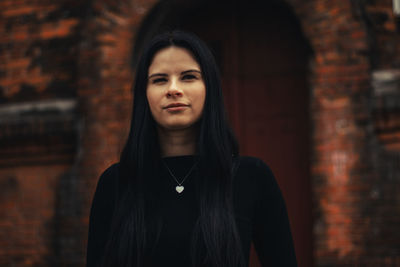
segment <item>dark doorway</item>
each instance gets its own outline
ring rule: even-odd
[[[311,53],[297,20],[290,7],[279,1],[264,2],[264,7],[252,2],[238,1],[227,2],[223,1],[208,2],[204,1],[162,1],[148,14],[137,35],[136,52],[140,50],[142,43],[158,32],[168,29],[178,28],[194,32],[207,42],[215,54],[221,70],[225,100],[231,122],[240,142],[242,155],[251,155],[263,159],[272,169],[285,197],[291,224],[299,266],[312,266],[312,225],[310,171],[310,127],[309,100],[310,90],[307,83],[308,60]],[[249,266],[259,266],[253,250]]]

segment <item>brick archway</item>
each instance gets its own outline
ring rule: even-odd
[[[365,100],[369,95],[369,81],[368,34],[362,18],[351,1],[344,3],[334,3],[327,1],[307,1],[289,0],[301,24],[301,27],[314,52],[314,59],[311,63],[310,90],[310,103],[312,130],[311,155],[312,186],[314,205],[314,256],[316,265],[327,264],[338,265],[356,261],[362,254],[363,237],[367,232],[367,226],[355,218],[361,215],[360,197],[366,189],[360,177],[370,176],[374,169],[365,167],[371,160],[366,152],[370,136],[366,133],[369,126],[364,123],[370,114]],[[82,175],[87,178],[82,187],[89,186],[92,191],[99,173],[111,162],[117,159],[122,140],[126,130],[118,128],[113,121],[122,120],[128,122],[131,102],[130,87],[132,77],[130,56],[133,40],[141,22],[145,19],[147,13],[156,5],[155,1],[143,1],[133,4],[133,1],[117,1],[112,4],[101,1],[93,1],[94,11],[97,15],[88,20],[83,32],[86,37],[81,46],[81,77],[79,87],[80,100],[84,109],[82,113],[86,119],[85,130],[88,136],[97,140],[103,140],[101,144],[83,140],[83,148],[88,154],[82,162]],[[91,117],[103,122],[101,126],[92,122]],[[159,10],[159,14],[165,14],[167,10]],[[108,156],[99,158],[99,154]]]
[[[207,42],[213,51],[220,66],[225,100],[230,118],[239,140],[242,154],[261,157],[273,169],[285,197],[292,226],[298,258],[302,266],[312,266],[312,228],[309,150],[309,91],[307,82],[308,60],[311,51],[299,28],[299,24],[290,7],[283,3],[271,3],[266,6],[258,6],[256,2],[249,4],[241,0],[231,4],[206,1],[183,5],[178,1],[173,2],[160,2],[148,13],[139,30],[135,45],[137,54],[143,42],[159,32],[176,28],[194,32]],[[259,266],[253,249],[249,266]],[[134,54],[133,61],[138,57]]]
[[[313,126],[313,156],[312,163],[314,210],[314,256],[316,265],[333,265],[338,266],[358,264],[363,265],[367,263],[364,247],[368,234],[368,225],[362,220],[364,208],[362,200],[369,187],[365,182],[376,174],[372,164],[373,156],[366,152],[373,136],[367,132],[371,126],[369,105],[366,100],[371,97],[370,84],[370,59],[368,53],[371,49],[370,38],[361,6],[357,6],[356,1],[337,4],[319,1],[310,1],[306,4],[294,0],[290,1],[299,17],[304,31],[313,48],[315,55],[312,65],[312,101],[311,105]],[[326,15],[321,17],[317,13]]]

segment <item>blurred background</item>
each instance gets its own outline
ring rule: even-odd
[[[176,28],[193,31],[206,41],[212,49],[220,66],[226,104],[231,122],[240,142],[242,154],[260,157],[272,168],[285,197],[295,243],[299,266],[400,266],[400,4],[398,0],[293,0],[233,1],[178,0],[172,1],[140,0],[0,0],[0,266],[84,266],[89,209],[97,181],[103,170],[118,159],[128,133],[132,104],[131,86],[138,54],[146,41],[160,31]],[[252,251],[250,267],[259,266],[256,254]]]

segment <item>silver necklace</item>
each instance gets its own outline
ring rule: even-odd
[[[178,182],[177,178],[176,177],[169,168],[167,164],[163,161],[163,162],[166,167],[168,171],[172,177],[176,182],[178,184],[175,188],[175,189],[179,194],[183,192],[184,190],[184,186],[182,185],[186,179],[187,178],[188,178],[191,173],[198,162],[194,163],[194,164],[186,175],[181,182]]]

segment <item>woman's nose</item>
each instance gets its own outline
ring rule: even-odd
[[[172,82],[167,91],[167,97],[179,97],[183,95],[182,89],[181,91],[175,82]]]
[[[183,95],[182,92],[176,89],[170,89],[172,90],[168,90],[167,95],[169,97],[178,97]]]

